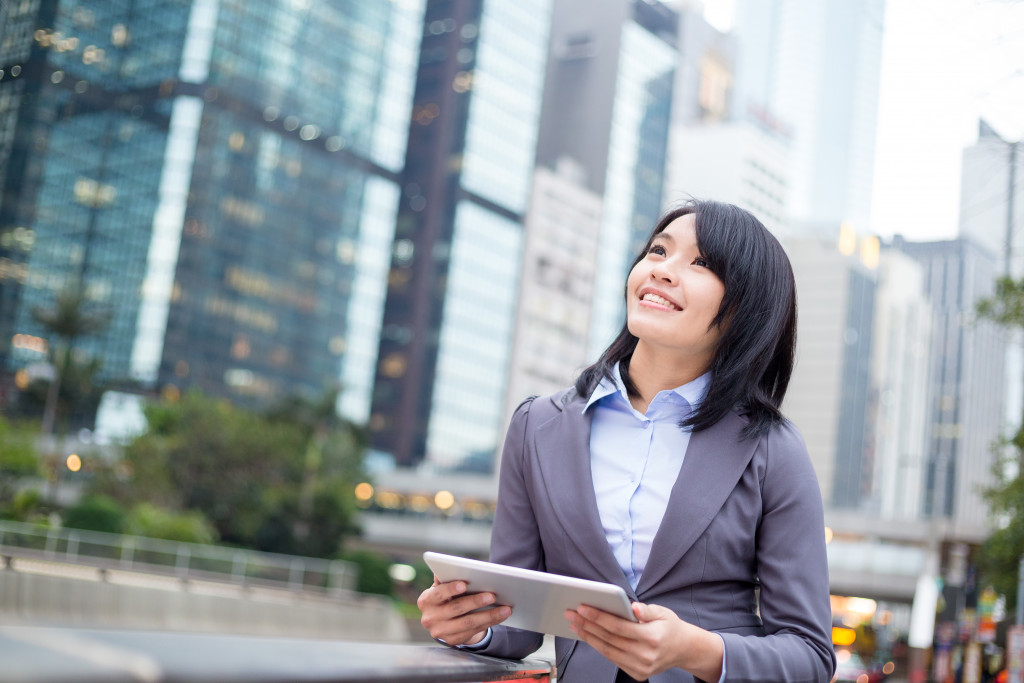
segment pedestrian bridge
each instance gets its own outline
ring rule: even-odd
[[[944,545],[951,543],[978,544],[985,540],[986,528],[959,525],[953,520],[898,520],[881,518],[862,511],[826,510],[826,530],[831,589],[833,594],[910,604],[913,599],[918,579],[924,573],[935,573],[941,565],[939,560]],[[382,478],[361,519],[365,539],[373,545],[411,558],[427,549],[486,558],[490,537],[490,518],[486,511],[493,512],[496,483],[487,477],[433,476],[395,472]],[[454,504],[441,510],[431,502],[441,489]]]

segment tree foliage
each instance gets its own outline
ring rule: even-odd
[[[43,405],[42,433],[52,435],[57,425],[59,413],[70,414],[72,408],[89,409],[94,413],[101,393],[95,382],[100,365],[99,360],[75,359],[75,343],[80,339],[98,334],[110,324],[111,313],[89,305],[85,288],[79,282],[68,286],[59,291],[52,306],[46,307],[36,306],[31,310],[32,317],[47,333],[51,339],[50,354],[55,376],[50,380],[41,382],[44,388],[36,388],[35,393],[41,394]]]
[[[996,446],[999,455],[993,467],[994,485],[983,492],[997,528],[983,544],[978,562],[982,580],[994,587],[996,591],[1006,596],[1008,605],[1016,605],[1018,567],[1024,548],[1024,473],[1024,420],[1014,435]],[[997,280],[995,293],[992,297],[979,302],[975,308],[979,316],[1014,331],[1024,329],[1024,281],[1004,277]]]
[[[34,441],[36,430],[25,425],[9,421],[0,415],[0,516],[22,520],[38,502],[38,496],[33,497],[22,488],[22,484],[41,475],[41,465]]]
[[[132,507],[144,501],[172,511],[200,513],[211,525],[217,537],[227,543],[268,551],[328,557],[337,555],[343,537],[355,531],[356,508],[353,491],[361,476],[362,443],[359,431],[333,416],[333,401],[330,417],[296,401],[289,410],[278,410],[269,418],[194,392],[185,394],[180,401],[155,403],[145,410],[150,429],[127,446],[124,457],[128,472],[125,483],[106,479],[106,490]]]

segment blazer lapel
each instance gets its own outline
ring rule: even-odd
[[[563,404],[556,404],[560,412],[535,430],[534,443],[546,491],[558,522],[563,528],[565,536],[576,548],[580,561],[589,563],[598,576],[606,581],[622,586],[631,597],[636,598],[606,540],[599,516],[591,468],[589,443],[592,414],[583,414],[584,401],[578,397]]]
[[[649,558],[637,587],[638,595],[652,587],[674,567],[705,530],[731,493],[750,461],[757,445],[757,439],[739,441],[739,433],[746,421],[734,412],[730,412],[727,416],[708,429],[692,434],[680,472],[672,490],[663,520],[653,541]]]

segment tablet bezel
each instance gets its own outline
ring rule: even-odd
[[[612,584],[514,567],[428,551],[422,557],[441,583],[462,579],[468,584],[467,593],[492,592],[496,594],[496,605],[510,605],[513,612],[503,625],[575,639],[579,638],[569,628],[569,623],[564,617],[564,611],[583,605],[591,606],[635,622],[628,596],[622,587]]]

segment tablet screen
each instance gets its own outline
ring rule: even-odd
[[[497,605],[510,605],[513,613],[502,623],[508,626],[570,638],[576,638],[564,616],[565,611],[585,604],[636,622],[627,593],[618,585],[507,566],[428,551],[424,553],[424,560],[440,581],[466,580],[468,593],[495,592]]]

